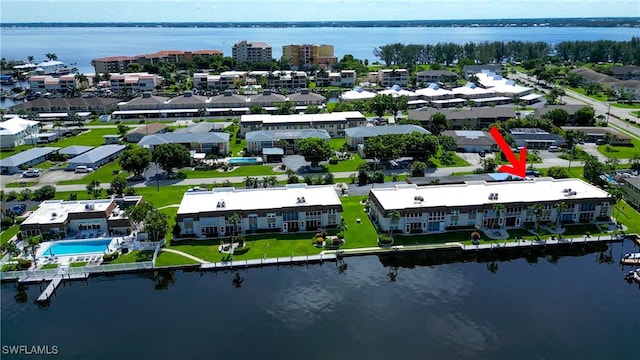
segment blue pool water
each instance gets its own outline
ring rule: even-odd
[[[237,157],[233,158],[229,158],[227,161],[227,163],[232,164],[255,164],[259,163],[259,159],[257,158],[250,158]]]
[[[106,240],[73,241],[65,242],[61,242],[55,243],[49,246],[43,253],[43,255],[47,256],[52,254],[57,255],[65,255],[89,253],[96,253],[105,251],[112,240],[108,239]]]

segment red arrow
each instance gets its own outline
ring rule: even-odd
[[[508,173],[520,177],[524,178],[526,174],[526,147],[523,147],[520,151],[520,159],[516,158],[511,148],[505,140],[497,128],[494,127],[490,129],[490,133],[510,163],[510,165],[502,165],[497,171]]]

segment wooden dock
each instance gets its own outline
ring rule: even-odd
[[[304,256],[295,256],[275,258],[266,258],[247,260],[240,260],[221,262],[201,263],[201,269],[205,270],[218,269],[227,269],[238,268],[280,265],[307,264],[314,263],[320,263],[323,261],[336,261],[336,254],[325,254]]]
[[[58,273],[52,280],[46,288],[38,298],[37,301],[40,302],[44,302],[48,301],[51,296],[52,295],[53,295],[57,287],[61,284],[62,280],[62,275]]]
[[[630,254],[626,254],[620,259],[621,264],[626,265],[636,265],[640,264],[640,253],[628,253]]]

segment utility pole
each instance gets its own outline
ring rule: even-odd
[[[606,126],[608,127],[609,118],[610,114],[611,103],[609,101],[608,106],[608,108],[606,122]]]

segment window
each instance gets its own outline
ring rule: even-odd
[[[429,213],[428,219],[431,221],[443,221],[445,218],[445,212],[443,211],[439,211],[441,212],[433,212]]]

